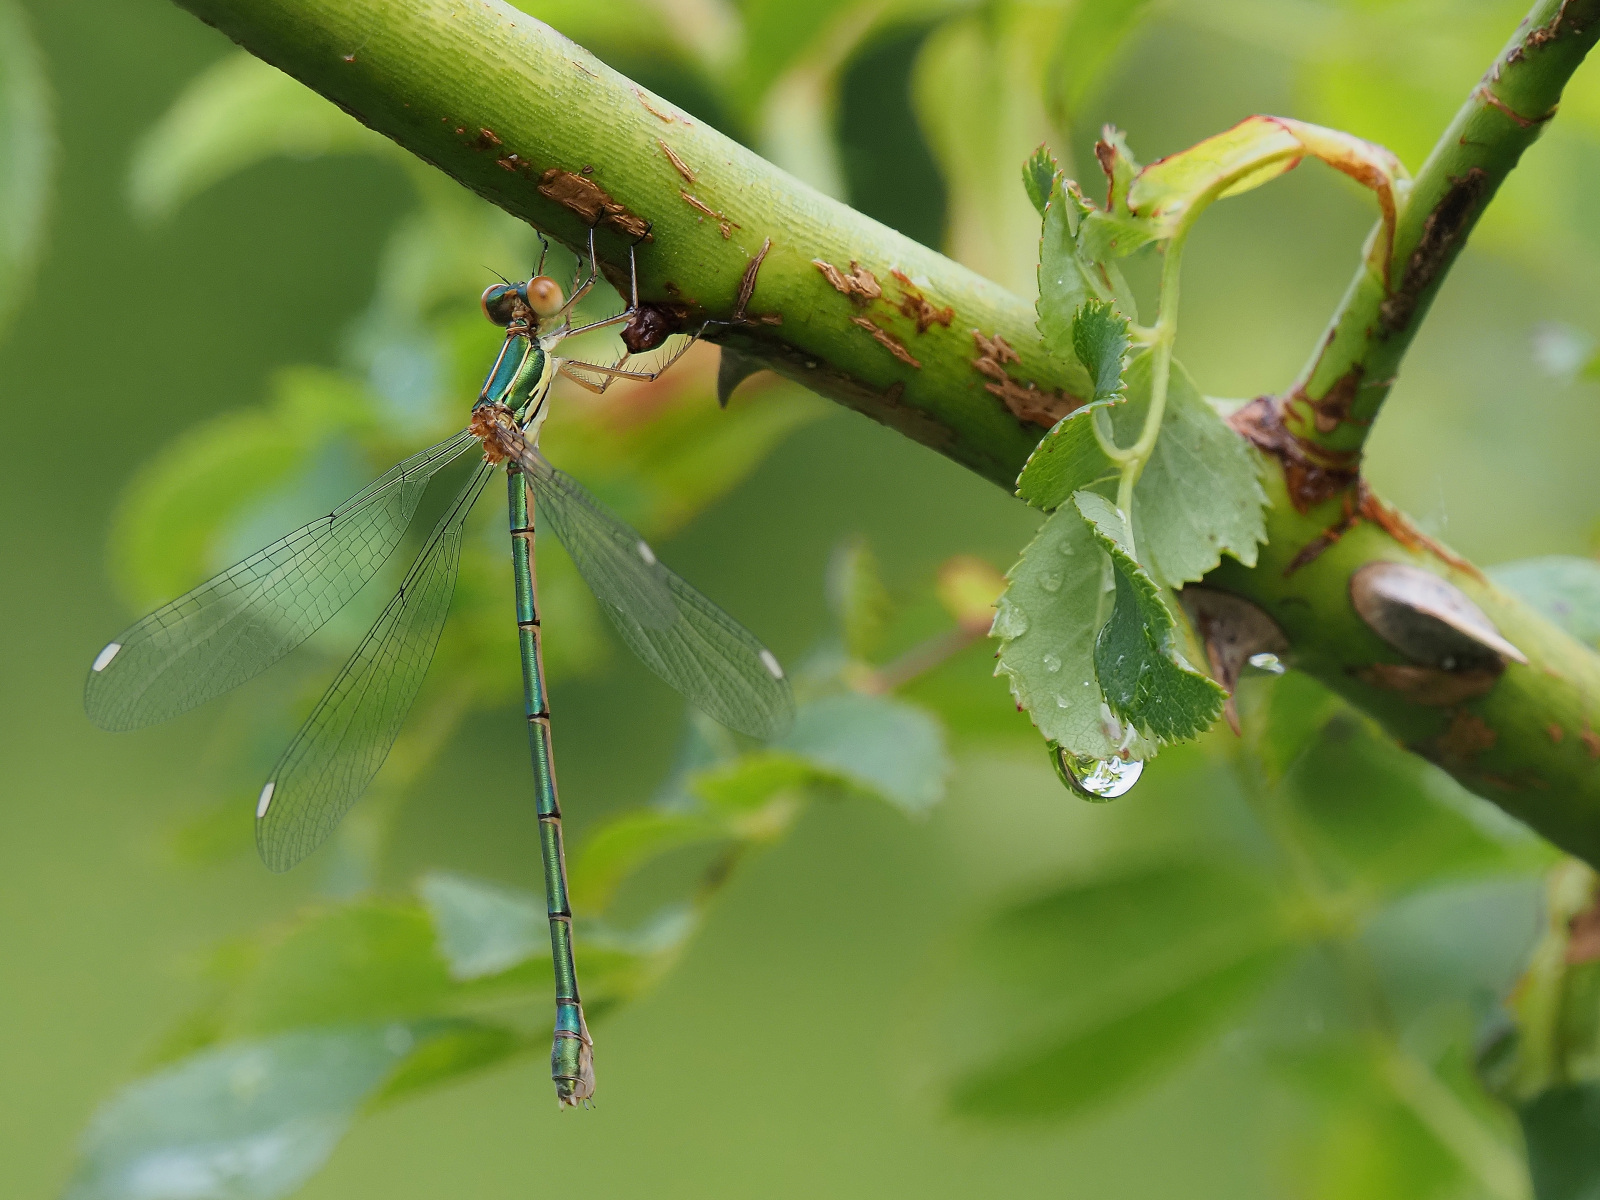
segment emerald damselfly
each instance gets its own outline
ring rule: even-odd
[[[570,314],[598,277],[591,234],[588,277],[567,298],[540,265],[527,282],[493,284],[481,298],[485,314],[507,333],[474,406],[469,428],[404,461],[332,512],[290,533],[140,620],[107,645],[93,662],[85,690],[85,710],[98,725],[115,731],[140,728],[174,717],[251,679],[300,644],[357,594],[395,552],[432,477],[475,446],[485,455],[444,511],[389,602],[282,754],[258,796],[255,826],[259,855],[274,872],[290,869],[321,845],[378,772],[403,725],[434,654],[453,596],[466,518],[499,464],[506,466],[518,636],[555,977],[556,1015],[551,1071],[561,1105],[583,1104],[594,1092],[592,1049],[576,979],[533,550],[537,505],[626,644],[657,674],[707,714],[734,730],[762,739],[779,735],[794,717],[793,695],[780,663],[751,633],[659,561],[645,540],[539,452],[539,437],[558,372],[599,393],[619,379],[654,380],[690,342],[649,372],[628,368],[628,354],[610,366],[557,357],[553,352],[565,338],[626,322],[623,341],[633,350],[660,343],[664,331],[639,302],[636,272],[626,311],[574,329]]]

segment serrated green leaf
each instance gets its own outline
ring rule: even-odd
[[[1092,401],[1110,400],[1122,392],[1124,363],[1129,348],[1128,321],[1116,311],[1112,303],[1101,301],[1086,301],[1075,314],[1073,325],[1073,346],[1076,356],[1088,372],[1093,383]]]
[[[1074,492],[1089,489],[1117,477],[1119,468],[1105,453],[1094,427],[1098,413],[1122,402],[1116,399],[1092,402],[1081,406],[1060,420],[1034,448],[1017,479],[1017,495],[1033,506],[1051,512],[1066,503]]]
[[[49,84],[21,7],[9,0],[0,3],[0,325],[8,321],[31,281],[43,240],[55,151]]]
[[[1508,563],[1491,568],[1488,573],[1494,582],[1519,596],[1575,638],[1591,646],[1600,645],[1600,563],[1592,559],[1566,556],[1551,556]]]
[[[1023,183],[1029,199],[1041,217],[1045,216],[1055,179],[1060,173],[1059,166],[1047,145],[1041,145],[1023,166]]]
[[[1244,440],[1206,403],[1188,372],[1176,361],[1172,363],[1161,434],[1134,491],[1134,518],[1140,544],[1157,578],[1169,587],[1200,579],[1217,565],[1224,552],[1248,566],[1255,565],[1258,544],[1266,540],[1264,508],[1266,502],[1257,457]],[[1118,413],[1120,422],[1141,422],[1149,401],[1152,355],[1147,352],[1134,357],[1125,374],[1128,402]]]
[[[940,800],[951,768],[941,725],[921,709],[887,697],[855,695],[829,696],[800,706],[794,727],[774,748],[791,754],[858,789],[874,794],[910,814],[921,815]]]
[[[1284,966],[1289,952],[1276,946],[1221,967],[1186,985],[1142,1004],[1133,1005],[1103,1020],[1012,1055],[997,1065],[974,1071],[958,1083],[952,1095],[953,1108],[964,1115],[995,1120],[1067,1120],[1082,1114],[1170,1069],[1238,1014]]]
[[[879,649],[891,610],[890,600],[882,581],[875,556],[865,539],[859,536],[841,542],[830,557],[825,582],[828,602],[846,650],[854,658],[864,660],[869,658]]]
[[[1001,648],[995,673],[1007,676],[1013,696],[1047,741],[1058,742],[1073,754],[1104,758],[1119,748],[1109,731],[1101,691],[1094,673],[1094,642],[1101,623],[1102,600],[1108,587],[1107,558],[1074,507],[1068,504],[1049,517],[1008,574],[1009,585],[998,604],[990,636],[1000,640]]]
[[[362,1105],[430,1031],[428,1027],[394,1024],[330,1030],[299,1031],[205,1051],[127,1087],[99,1110],[84,1137],[78,1167],[66,1193],[67,1200],[167,1200],[266,1200],[291,1194],[324,1163]]]
[[[1043,218],[1039,255],[1037,317],[1040,334],[1053,356],[1064,361],[1072,356],[1072,330],[1077,311],[1086,301],[1100,297],[1086,274],[1078,253],[1077,236],[1083,213],[1081,200],[1058,178],[1053,183]]]
[[[1078,311],[1091,300],[1111,303],[1117,312],[1132,320],[1138,314],[1133,296],[1118,267],[1106,261],[1105,253],[1089,252],[1084,241],[1085,222],[1095,217],[1096,211],[1069,182],[1059,177],[1054,180],[1045,212],[1039,248],[1037,317],[1040,334],[1051,354],[1070,369],[1080,365],[1073,336]],[[1073,377],[1066,382],[1086,392],[1093,389]]]
[[[1117,594],[1110,617],[1095,639],[1094,671],[1112,713],[1164,743],[1196,737],[1219,718],[1227,694],[1217,683],[1188,665],[1180,656],[1174,639],[1175,623],[1158,586],[1131,553],[1125,519],[1110,502],[1092,492],[1078,492],[1073,497],[1078,512],[1112,562]]]
[[[345,153],[370,154],[399,161],[402,153],[393,144],[287,74],[242,51],[222,59],[194,79],[158,123],[144,136],[132,160],[129,196],[136,212],[150,221],[169,216],[188,199],[249,166],[282,154],[303,158]]]

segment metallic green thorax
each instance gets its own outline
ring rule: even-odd
[[[551,360],[534,337],[521,330],[514,330],[509,333],[487,377],[474,407],[497,404],[510,409],[520,422],[528,419],[528,409],[545,394]]]
[[[592,1047],[581,1007],[573,956],[570,907],[568,901],[559,804],[554,769],[548,700],[544,681],[533,553],[534,531],[534,494],[517,463],[508,464],[509,502],[519,644],[546,892],[555,982],[556,1019],[551,1072],[562,1104],[578,1104],[593,1095]]]

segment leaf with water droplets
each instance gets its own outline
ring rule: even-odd
[[[999,602],[990,634],[1002,642],[996,673],[1008,676],[1012,693],[1047,740],[1058,742],[1074,754],[1105,758],[1116,750],[1116,742],[1105,726],[1102,695],[1094,674],[1093,649],[1105,587],[1105,556],[1071,505],[1048,518],[1008,575],[1008,587]]]
[[[1174,619],[1162,598],[1160,588],[1132,555],[1124,516],[1108,501],[1092,492],[1079,492],[1072,498],[1083,522],[1112,561],[1116,595],[1111,615],[1095,640],[1094,671],[1112,712],[1163,743],[1196,737],[1220,717],[1227,692],[1183,660],[1176,645]]]
[[[43,242],[55,151],[49,83],[37,48],[30,34],[23,6],[9,2],[0,3],[0,324],[9,320],[32,279]]]

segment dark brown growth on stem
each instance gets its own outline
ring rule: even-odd
[[[907,318],[915,321],[918,335],[924,334],[931,325],[938,324],[949,327],[953,321],[954,313],[953,307],[935,308],[909,278],[899,270],[893,270],[892,275],[900,286],[902,294],[899,310]]]
[[[1355,364],[1331,386],[1321,399],[1313,399],[1301,388],[1292,393],[1288,400],[1302,402],[1310,408],[1315,428],[1319,434],[1331,434],[1343,422],[1368,426],[1369,421],[1357,421],[1349,414],[1359,391],[1365,368],[1360,364]]]
[[[635,240],[651,240],[650,223],[621,205],[591,179],[553,166],[544,173],[537,188],[540,193],[577,215],[589,226],[604,224]]]
[[[1506,62],[1510,64],[1522,61],[1529,50],[1536,51],[1563,36],[1576,34],[1582,31],[1581,22],[1571,18],[1569,11],[1574,0],[1564,0],[1555,16],[1545,25],[1533,30],[1524,41],[1507,55]]]
[[[1452,707],[1487,694],[1498,681],[1502,671],[1487,669],[1447,671],[1439,668],[1402,664],[1376,663],[1354,672],[1357,678],[1370,686],[1395,693],[1411,703],[1426,707]]]
[[[1290,498],[1298,512],[1303,513],[1351,487],[1359,477],[1359,452],[1328,450],[1295,436],[1284,425],[1281,403],[1273,397],[1259,397],[1233,414],[1228,420],[1234,429],[1259,449],[1279,460],[1283,468]]]
[[[771,248],[772,243],[770,238],[766,238],[757,254],[751,259],[742,276],[733,317],[734,323],[744,323],[747,319],[747,307],[754,294],[761,265]]]
[[[1529,117],[1517,112],[1496,94],[1487,81],[1479,85],[1474,94],[1479,98],[1505,115],[1520,128],[1527,129],[1543,123],[1554,117],[1556,111],[1555,107],[1541,115]]]
[[[696,181],[696,175],[673,150],[669,144],[663,139],[658,139],[658,143],[673,167],[688,184],[693,185]]]
[[[654,303],[643,303],[623,327],[620,338],[630,353],[639,354],[655,348],[673,334],[680,331],[688,315],[688,310],[684,306]]]
[[[1463,709],[1457,709],[1447,730],[1439,736],[1432,748],[1434,760],[1444,765],[1458,769],[1463,765],[1468,764],[1482,752],[1493,748],[1497,741],[1497,734],[1479,717]]]
[[[1305,545],[1285,569],[1286,578],[1313,561],[1364,520],[1372,522],[1403,546],[1415,552],[1430,554],[1451,566],[1468,573],[1482,581],[1483,576],[1476,567],[1416,528],[1404,514],[1387,506],[1371,492],[1364,480],[1357,477],[1353,490],[1346,492],[1340,517],[1324,531]]]
[[[1464,235],[1489,186],[1488,174],[1481,168],[1473,166],[1462,177],[1452,177],[1450,187],[1425,220],[1421,239],[1409,257],[1399,288],[1380,305],[1379,316],[1386,332],[1395,333],[1408,327],[1424,294],[1441,273],[1464,239]]]
[[[705,217],[709,217],[717,222],[724,240],[731,240],[732,230],[741,226],[727,218],[725,214],[712,208],[687,191],[680,189],[680,194],[683,200],[698,211]]]
[[[1377,525],[1402,545],[1413,551],[1430,554],[1457,569],[1470,574],[1481,581],[1485,579],[1478,568],[1421,531],[1401,511],[1389,507],[1367,489],[1363,480],[1361,487],[1360,515]]]
[[[922,365],[906,348],[899,339],[866,317],[857,316],[850,319],[852,323],[865,330],[882,346],[896,358],[912,368],[920,370]]]
[[[852,259],[848,273],[842,272],[832,264],[823,260],[813,260],[813,263],[836,290],[856,303],[865,304],[882,297],[882,289],[873,273]]]
[[[1024,384],[1012,378],[1006,368],[1008,363],[1020,363],[1020,357],[1002,336],[987,337],[975,329],[973,334],[978,353],[972,362],[973,368],[989,380],[984,386],[990,393],[998,397],[1018,420],[1049,428],[1081,405],[1080,400],[1063,391],[1046,392],[1031,382]]]

